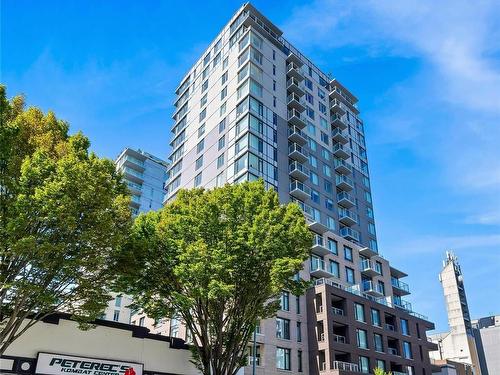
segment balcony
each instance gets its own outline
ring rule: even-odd
[[[330,108],[332,112],[341,116],[343,116],[345,113],[346,115],[346,108],[344,104],[337,99],[333,99],[330,103]]]
[[[399,353],[397,348],[389,347],[387,349],[387,353],[392,355],[399,356]]]
[[[312,217],[314,216],[309,216],[307,221],[309,229],[313,231],[314,232],[322,234],[330,230],[326,225],[321,222],[319,217],[317,218]]]
[[[123,165],[131,168],[138,171],[139,172],[144,172],[145,168],[144,165],[144,161],[138,159],[132,156],[128,155],[126,155],[123,159]]]
[[[342,130],[338,128],[336,128],[332,131],[331,135],[334,141],[344,144],[348,143],[348,135]]]
[[[364,247],[359,250],[360,255],[362,255],[366,257],[370,258],[373,256],[378,255],[378,251],[372,249],[368,247]]]
[[[383,296],[384,292],[380,286],[372,281],[364,281],[362,284],[363,292],[370,295],[377,296]]]
[[[289,157],[301,163],[307,162],[308,158],[308,153],[304,148],[299,145],[295,143],[289,146]]]
[[[371,277],[375,276],[380,275],[380,273],[375,264],[371,261],[367,259],[360,261],[360,269],[361,273],[367,276]]]
[[[297,127],[293,126],[288,128],[288,139],[291,141],[301,145],[306,145],[307,141],[305,134]]]
[[[143,173],[137,171],[133,169],[128,167],[124,167],[123,170],[124,175],[125,179],[129,180],[133,182],[142,184],[143,180]]]
[[[347,362],[337,361],[333,361],[332,365],[332,369],[334,370],[338,370],[350,372],[359,372],[359,368],[358,364],[351,363]]]
[[[403,310],[410,311],[410,312],[412,311],[412,307],[411,303],[407,301],[400,298],[394,298],[393,302],[394,306]]]
[[[299,95],[296,94],[292,92],[292,93],[287,96],[287,104],[289,108],[293,108],[299,111],[299,112],[303,112],[305,109],[305,107]]]
[[[395,326],[391,324],[386,323],[384,326],[385,330],[393,332],[396,332]]]
[[[335,160],[334,158],[334,163],[335,171],[340,173],[343,174],[348,174],[352,173],[352,167],[349,163],[344,160],[336,158]]]
[[[339,143],[335,143],[332,149],[334,155],[339,158],[344,159],[345,159],[349,158],[351,154],[351,150],[347,147]]]
[[[322,256],[330,253],[329,249],[325,246],[325,242],[322,236],[317,234],[315,234],[313,240],[311,251],[316,254]]]
[[[351,195],[348,193],[344,191],[343,191],[337,194],[337,203],[342,206],[346,208],[350,208],[354,206],[355,206],[355,198]]]
[[[334,315],[342,316],[346,315],[344,313],[344,310],[339,308],[333,307],[332,306],[332,310]]]
[[[348,177],[344,175],[336,175],[336,186],[341,189],[345,191],[351,191],[353,188],[354,184],[352,180]]]
[[[300,83],[297,79],[292,77],[287,80],[287,89],[290,93],[294,93],[300,97],[303,96],[305,92],[304,91],[301,84]]]
[[[311,276],[317,277],[320,278],[329,278],[333,276],[328,270],[325,265],[325,261],[317,258],[311,258],[310,265],[311,267],[310,272]]]
[[[406,295],[410,294],[410,290],[408,284],[396,278],[392,277],[391,280],[391,284],[393,288],[394,293],[400,295]]]
[[[289,62],[287,65],[287,76],[295,78],[300,81],[302,81],[304,78],[300,70],[300,66],[293,62]]]
[[[345,208],[340,208],[340,206],[338,212],[339,216],[339,220],[342,224],[347,225],[353,225],[357,223],[358,222],[358,218],[356,214],[349,210]]]
[[[293,162],[289,164],[289,175],[295,179],[300,181],[303,182],[309,178],[309,169],[302,164],[296,161],[293,161]]]
[[[358,231],[348,227],[342,227],[339,232],[342,237],[349,240],[359,242],[360,238],[360,235]]]
[[[330,119],[331,121],[331,125],[342,130],[344,130],[348,127],[346,123],[342,120],[342,116],[337,114],[333,114]]]
[[[132,194],[140,195],[142,191],[142,185],[129,181],[127,181],[127,186]]]
[[[294,53],[290,51],[286,59],[286,62],[289,63],[293,63],[299,66],[300,68],[303,64],[303,63],[298,56]]]
[[[295,109],[290,109],[292,110],[288,110],[288,120],[289,124],[290,124],[297,127],[301,129],[303,129],[306,125],[305,121],[301,118],[301,113]]]
[[[290,195],[291,195],[296,198],[302,200],[309,199],[311,195],[311,190],[310,188],[299,181],[293,181],[290,185]]]
[[[333,341],[339,343],[345,344],[346,342],[346,337],[341,335],[333,334]]]
[[[140,196],[135,195],[131,195],[131,200],[130,202],[133,207],[139,208],[141,203],[141,199]]]

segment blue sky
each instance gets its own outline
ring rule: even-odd
[[[437,278],[445,249],[452,249],[458,254],[463,269],[471,312],[474,318],[500,312],[500,129],[500,3],[493,1],[344,1],[322,0],[303,2],[285,0],[278,2],[255,1],[254,5],[283,30],[286,38],[309,56],[326,72],[330,72],[357,95],[365,124],[380,252],[396,266],[408,272],[414,309],[429,316],[440,330],[446,330],[446,315],[441,287]],[[50,1],[2,0],[1,5],[1,82],[7,85],[9,95],[25,93],[28,103],[56,111],[57,115],[70,123],[72,131],[81,130],[90,137],[93,149],[100,155],[114,158],[124,146],[141,148],[162,157],[167,156],[174,90],[179,80],[241,3],[233,1],[194,2],[142,1]]]

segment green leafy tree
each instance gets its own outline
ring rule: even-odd
[[[85,322],[95,319],[106,306],[109,296],[106,286],[112,279],[120,246],[130,229],[131,222],[128,193],[112,161],[99,158],[89,151],[89,140],[81,134],[68,135],[68,124],[60,120],[50,111],[46,114],[34,107],[25,109],[23,97],[16,97],[9,101],[6,97],[5,87],[0,86],[0,288],[0,355],[17,338],[38,321],[56,310],[69,312],[85,326]]]
[[[135,222],[129,250],[134,257],[122,281],[137,303],[149,316],[157,319],[175,316],[182,319],[193,338],[193,361],[204,375],[234,375],[246,362],[246,349],[258,320],[273,316],[279,308],[279,297],[284,289],[296,295],[303,294],[307,283],[294,277],[302,268],[303,262],[308,258],[312,237],[299,206],[295,204],[281,205],[275,191],[265,189],[262,181],[223,186],[212,190],[195,189],[179,191],[175,200],[156,212],[152,212],[139,216]]]

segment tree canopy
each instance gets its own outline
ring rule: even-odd
[[[120,246],[128,233],[131,223],[128,192],[112,161],[100,158],[89,151],[90,141],[83,134],[68,135],[69,127],[67,123],[56,118],[52,111],[45,114],[37,108],[31,107],[26,110],[23,97],[17,96],[10,100],[6,98],[5,87],[0,86],[0,340],[0,355],[18,337],[39,320],[56,310],[70,312],[83,323],[99,316],[109,300],[107,286],[114,277]]]
[[[246,362],[246,349],[258,320],[274,316],[279,307],[279,297],[284,289],[298,295],[303,293],[307,284],[295,277],[302,268],[304,261],[308,258],[312,237],[299,206],[293,203],[285,205],[280,204],[277,193],[272,190],[266,190],[262,181],[223,186],[212,190],[195,189],[179,191],[174,201],[164,206],[161,210],[140,215],[135,222],[129,244],[130,262],[121,281],[138,305],[151,317],[158,319],[176,316],[182,320],[192,335],[194,362],[205,375],[234,375]]]

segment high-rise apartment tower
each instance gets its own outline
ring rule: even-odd
[[[435,327],[425,317],[413,312],[410,304],[402,298],[410,293],[408,285],[399,279],[407,275],[392,266],[378,253],[363,122],[359,116],[356,97],[337,80],[324,73],[312,62],[284,39],[281,30],[247,2],[239,9],[181,81],[177,89],[173,119],[169,174],[166,201],[174,199],[179,188],[212,187],[262,178],[267,186],[276,190],[282,202],[294,201],[302,208],[314,237],[309,260],[300,276],[315,283],[305,296],[293,296],[284,290],[278,317],[261,322],[258,332],[256,356],[258,374],[278,374],[283,370],[294,373],[319,374],[369,373],[377,366],[398,373],[431,375],[428,351],[436,346],[426,340],[426,330]],[[249,366],[244,373],[252,372]]]

